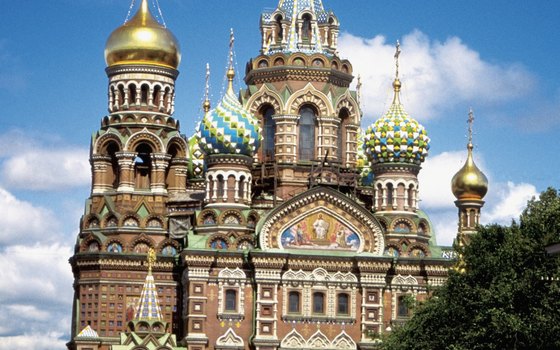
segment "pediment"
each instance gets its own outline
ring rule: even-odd
[[[382,255],[384,247],[383,231],[379,223],[371,213],[361,205],[345,195],[331,188],[318,186],[305,192],[284,203],[269,214],[261,227],[259,238],[260,247],[264,250],[273,249],[288,250],[337,251],[353,253],[360,253],[364,252]]]

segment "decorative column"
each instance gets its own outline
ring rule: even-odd
[[[134,159],[136,156],[136,152],[117,152],[116,155],[118,162],[120,170],[119,186],[117,190],[119,192],[130,192],[134,191]]]
[[[112,189],[112,185],[107,178],[107,170],[111,165],[111,158],[108,156],[100,155],[96,155],[91,158],[93,176],[92,187],[92,194],[100,194]]]
[[[167,183],[167,189],[169,193],[185,192],[186,188],[188,161],[182,158],[173,158],[170,162],[170,168]]]
[[[299,115],[276,115],[272,117],[276,123],[275,150],[276,158],[279,163],[295,163],[297,158],[297,147],[298,143],[297,136],[297,123],[299,119]]]
[[[158,193],[163,194],[167,193],[165,186],[165,173],[167,168],[169,164],[170,156],[166,154],[162,153],[152,153],[151,156],[152,162],[151,179],[150,188],[152,193]]]

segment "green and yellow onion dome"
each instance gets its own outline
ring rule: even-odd
[[[365,150],[368,157],[372,164],[383,163],[407,163],[420,164],[424,161],[428,154],[430,140],[424,127],[406,113],[399,99],[400,86],[400,82],[397,78],[393,84],[395,91],[395,96],[391,106],[384,116],[379,119],[366,129],[365,134]]]
[[[258,120],[245,109],[238,100],[233,90],[233,78],[234,74],[232,68],[228,72],[229,86],[226,93],[217,107],[207,113],[197,127],[197,135],[199,139],[199,146],[207,155],[216,154],[237,154],[253,156],[259,147],[261,138],[261,131]]]
[[[360,175],[359,176],[360,183],[365,186],[370,186],[373,182],[373,174],[371,171],[371,163],[368,158],[365,152],[365,147],[364,139],[365,137],[363,129],[359,128],[357,135],[357,163],[356,165]]]
[[[148,0],[142,0],[139,10],[130,20],[112,32],[106,43],[105,52],[105,59],[108,67],[127,64],[137,64],[161,66],[174,69],[178,68],[181,58],[179,43],[173,34],[156,20],[150,12],[148,4]]]
[[[452,191],[455,197],[459,200],[471,199],[480,200],[485,196],[488,190],[488,180],[484,173],[480,171],[474,162],[472,154],[473,145],[469,142],[468,147],[468,157],[463,167],[456,173],[452,179]]]
[[[199,139],[196,132],[188,139],[189,153],[188,157],[189,161],[189,178],[198,178],[203,177],[205,167],[204,160],[204,152],[200,148],[199,143]]]

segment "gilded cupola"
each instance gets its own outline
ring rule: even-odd
[[[171,31],[157,21],[150,11],[148,4],[148,0],[142,0],[140,7],[136,14],[129,20],[112,32],[106,44],[105,53],[105,59],[108,67],[129,64],[143,64],[161,66],[174,69],[178,68],[181,58],[179,43]]]
[[[472,128],[472,124],[474,120],[472,109],[469,114],[469,141],[467,147],[468,152],[466,161],[464,165],[454,176],[452,180],[452,191],[454,195],[458,200],[469,199],[481,200],[486,194],[488,190],[488,180],[484,173],[476,166],[473,159]]]

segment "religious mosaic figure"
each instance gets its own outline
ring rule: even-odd
[[[329,223],[323,219],[322,213],[321,215],[320,213],[318,217],[313,224],[313,229],[315,234],[315,238],[321,240],[327,239],[326,238],[329,227]]]

